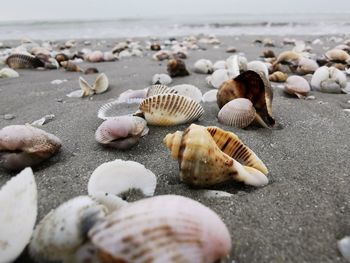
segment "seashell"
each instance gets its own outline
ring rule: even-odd
[[[165,74],[155,74],[152,78],[152,83],[153,85],[157,84],[166,85],[170,84],[172,82],[172,78],[169,75]]]
[[[218,70],[219,69],[225,69],[227,68],[227,64],[226,61],[222,60],[218,60],[220,61],[216,61],[213,66],[214,71]]]
[[[261,73],[265,74],[266,78],[270,77],[269,76],[268,72],[268,68],[267,68],[266,64],[260,61],[252,61],[248,63],[247,64],[247,70],[251,70],[257,72],[263,72]]]
[[[118,43],[113,49],[112,52],[113,54],[118,53],[119,53],[124,50],[128,48],[128,43],[124,42],[122,42]]]
[[[230,79],[230,73],[225,69],[219,69],[215,71],[214,72],[210,77],[208,80],[207,78],[208,84],[217,89],[219,89],[222,84],[226,81]]]
[[[245,128],[254,121],[256,115],[256,111],[251,101],[247,99],[243,98],[238,98],[232,100],[224,105],[219,112],[218,115],[219,122],[231,126],[241,128]]]
[[[157,52],[152,56],[153,60],[160,61],[162,61],[170,58],[171,54],[172,55],[170,51],[166,50],[162,50]]]
[[[146,95],[146,97],[150,97],[156,95],[163,94],[174,93],[176,94],[177,92],[171,88],[165,85],[153,85],[149,87],[148,87]]]
[[[0,78],[14,78],[19,77],[19,74],[14,70],[10,68],[4,68],[0,70]]]
[[[109,62],[117,60],[117,57],[111,52],[104,52],[103,55],[103,61],[105,61]]]
[[[63,61],[60,63],[63,68],[67,71],[76,72],[83,72],[83,70],[78,66],[71,61]]]
[[[350,238],[349,236],[345,236],[345,237],[338,241],[337,244],[339,250],[342,256],[349,262],[350,262]]]
[[[29,253],[35,260],[40,262],[55,261],[66,262],[73,256],[75,252],[83,243],[86,239],[87,233],[94,224],[105,216],[107,212],[106,208],[88,196],[78,196],[64,203],[46,215],[39,223],[36,227],[29,245]]]
[[[68,49],[74,47],[76,43],[75,44],[75,40],[69,40],[65,42],[64,47]]]
[[[272,65],[276,68],[278,64],[280,64],[288,66],[288,67],[291,72],[295,72],[296,69],[299,63],[300,56],[301,55],[293,51],[284,51],[279,54],[276,61]]]
[[[341,93],[346,87],[347,83],[345,74],[339,70],[334,67],[331,67],[323,66],[318,69],[315,72],[312,77],[311,82],[311,86],[317,90],[327,93]]]
[[[5,62],[10,68],[15,69],[27,69],[43,67],[45,66],[43,62],[39,59],[36,57],[26,55],[22,54],[12,54],[7,58]]]
[[[12,262],[19,256],[29,242],[34,228],[37,215],[37,189],[34,176],[31,168],[27,168],[14,177],[11,178],[0,190],[0,211],[1,209],[0,218],[0,238],[1,242],[0,251],[0,262]]]
[[[234,56],[231,56],[226,60],[227,70],[229,74],[230,78],[233,78],[239,75],[241,67],[247,68],[246,67],[246,65],[242,66],[241,61],[239,58],[242,58],[237,55],[232,55]],[[246,64],[246,61],[243,62]]]
[[[289,76],[284,87],[284,91],[289,94],[295,95],[299,98],[302,99],[306,97],[310,91],[310,86],[308,82],[302,77],[298,76]]]
[[[233,53],[237,52],[237,51],[236,47],[232,46],[231,46],[227,48],[226,51],[228,53]]]
[[[20,170],[30,166],[34,166],[57,153],[61,146],[61,141],[55,136],[40,129],[27,125],[10,125],[12,126],[7,126],[0,130],[0,166],[10,170]]]
[[[236,98],[245,98],[249,99],[252,103],[257,112],[256,116],[256,120],[264,127],[275,127],[276,124],[274,119],[272,116],[272,107],[273,91],[270,83],[267,79],[264,74],[249,70],[249,71],[244,72],[235,78],[236,79],[229,80],[222,84],[217,94],[217,102],[220,109],[227,103],[232,100]]]
[[[242,165],[234,159],[222,151],[218,146],[206,127],[192,124],[183,132],[178,131],[172,134],[168,134],[164,139],[163,142],[171,152],[172,157],[178,160],[180,172],[180,180],[193,186],[206,187],[222,183],[231,180],[239,181],[249,185],[258,186],[266,185],[268,181],[267,177],[261,172],[254,168]],[[239,147],[238,143],[234,146],[229,144],[229,139],[225,143],[230,147]]]
[[[93,85],[91,87],[81,76],[79,79],[79,84],[84,93],[83,92],[83,96],[89,96],[95,94],[93,93],[99,94],[104,92],[108,89],[109,83],[107,76],[103,73],[102,73],[98,75]]]
[[[182,60],[178,59],[172,59],[168,61],[167,66],[167,70],[170,76],[172,77],[185,76],[189,75],[189,72],[187,71],[185,63]]]
[[[66,61],[70,60],[69,59],[68,55],[67,55],[63,53],[60,53],[56,54],[55,58],[58,63],[61,64],[61,62]]]
[[[204,111],[201,105],[195,101],[189,98],[180,95],[174,94],[161,94],[153,96],[147,98],[140,104],[139,109],[143,114],[148,124],[152,125],[165,126],[177,125],[187,123],[193,122],[197,120],[203,115]]]
[[[287,80],[288,76],[287,74],[280,71],[277,71],[275,72],[270,75],[269,76],[269,80],[275,82],[285,82]]]
[[[153,51],[157,51],[161,50],[161,48],[160,44],[156,43],[154,43],[150,45],[150,49]]]
[[[216,103],[217,95],[218,90],[211,90],[207,92],[203,95],[202,100],[204,102],[213,102],[215,101]]]
[[[275,45],[273,40],[269,38],[264,38],[262,42],[265,47],[274,47]]]
[[[90,67],[92,68],[87,68],[84,72],[85,75],[94,74],[99,73],[98,69],[96,68]]]
[[[88,193],[93,196],[98,193],[106,193],[114,195],[119,195],[128,191],[132,189],[138,189],[146,196],[153,196],[156,186],[157,180],[155,175],[149,170],[145,168],[142,164],[132,161],[125,161],[118,159],[110,162],[104,163],[97,167],[94,171],[90,177],[88,184]]]
[[[196,73],[205,74],[212,74],[214,70],[213,67],[213,65],[211,61],[206,59],[201,59],[197,61],[196,61],[194,65],[194,70]]]
[[[31,125],[34,125],[41,126],[53,120],[54,120],[55,116],[54,114],[48,114],[50,115],[45,115],[45,116],[39,119],[32,122]]]
[[[337,63],[349,63],[350,61],[350,55],[346,52],[344,50],[338,49],[331,49],[325,53],[325,57],[328,59],[326,60]]]
[[[343,44],[339,44],[341,45],[338,45],[334,48],[336,49],[340,49],[348,53],[349,55],[350,50],[350,46]]]
[[[104,61],[104,55],[102,51],[96,50],[98,51],[94,51],[87,56],[87,60],[90,62],[97,63],[95,62],[100,62]]]
[[[315,72],[319,67],[316,61],[313,60],[308,58],[302,57],[300,57],[296,71],[299,74],[305,75],[307,74],[311,74]]]
[[[147,124],[145,120],[139,117],[133,116],[118,116],[120,117],[109,118],[100,125],[96,131],[95,136],[96,141],[102,144],[113,148],[120,149],[124,150],[129,148],[138,143],[140,137],[148,133]]]
[[[268,49],[267,51],[266,49],[263,53],[263,57],[266,58],[275,58],[276,56],[274,52],[272,50]]]
[[[107,216],[103,222],[98,223],[90,230],[89,235],[90,239],[94,246],[98,249],[97,254],[100,262],[129,262],[138,263],[150,261],[157,263],[164,262],[170,263],[181,262],[196,262],[207,263],[218,262],[229,255],[231,248],[231,240],[229,232],[226,226],[217,214],[207,207],[198,202],[182,196],[170,195],[163,195],[137,201]]]
[[[192,99],[198,103],[200,103],[202,99],[202,94],[201,92],[196,86],[188,84],[180,84],[182,85],[177,85],[170,88],[176,92],[176,94],[184,96]]]

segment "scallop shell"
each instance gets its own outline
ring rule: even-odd
[[[109,162],[104,163],[95,169],[90,178],[88,184],[88,191],[89,195],[94,195],[100,192],[105,193],[116,195],[119,195],[128,191],[131,189],[139,189],[146,196],[153,196],[156,186],[157,180],[155,175],[149,170],[145,168],[142,164],[132,161],[125,161],[119,159]]]
[[[19,77],[19,74],[14,70],[10,68],[4,68],[0,70],[0,78],[14,78]]]
[[[43,62],[39,59],[33,56],[30,56],[22,54],[12,54],[7,58],[5,62],[10,68],[17,69],[27,69],[34,68],[43,67],[45,66]]]
[[[272,107],[273,91],[270,83],[267,79],[264,74],[249,70],[244,72],[235,78],[236,79],[226,81],[220,88],[217,94],[217,101],[219,108],[222,108],[225,104],[234,99],[239,98],[244,98],[249,99],[252,103],[257,112],[256,116],[256,120],[264,127],[275,127],[276,124],[274,119],[272,116]]]
[[[228,71],[225,69],[219,69],[215,71],[213,71],[215,72],[211,75],[209,81],[208,79],[208,84],[209,84],[214,87],[214,88],[219,89],[222,84],[226,81],[230,79],[230,75]]]
[[[176,92],[176,94],[184,96],[192,99],[198,103],[201,102],[202,98],[202,94],[201,92],[196,86],[188,84],[180,84],[182,85],[177,85],[170,88]]]
[[[288,76],[287,74],[280,71],[277,71],[273,73],[269,76],[269,80],[275,82],[285,82],[287,80]]]
[[[106,216],[106,208],[88,196],[78,196],[64,203],[46,215],[39,223],[36,227],[29,245],[29,252],[36,261],[42,261],[46,262],[59,261],[61,262],[67,260],[74,255],[75,251],[81,246],[86,239],[87,233],[94,224],[94,223]]]
[[[152,83],[153,85],[157,84],[166,85],[170,84],[172,82],[172,78],[169,75],[165,74],[155,74],[152,78]]]
[[[167,94],[171,93],[176,94],[177,92],[171,88],[165,85],[153,85],[149,87],[148,87],[146,95],[146,97],[150,97],[156,95],[163,94]]]
[[[201,105],[195,101],[189,98],[180,95],[174,94],[161,94],[153,96],[147,98],[140,104],[139,108],[141,112],[143,112],[145,118],[148,124],[152,125],[165,126],[177,125],[187,123],[193,122],[197,120],[203,115],[204,111]]]
[[[40,129],[27,125],[10,125],[12,126],[7,126],[0,130],[0,163],[2,167],[11,170],[21,170],[29,166],[34,166],[56,154],[59,150],[61,146],[61,141],[55,136]]]
[[[350,55],[346,52],[344,50],[338,49],[332,49],[328,51],[325,54],[326,57],[329,61],[334,62],[342,63],[346,63],[350,62]]]
[[[299,60],[298,66],[296,70],[297,73],[302,75],[311,74],[315,72],[319,67],[316,61],[313,60],[308,58],[302,57]]]
[[[194,65],[194,70],[196,73],[205,74],[212,74],[214,70],[213,65],[211,61],[206,59],[199,59],[201,60],[196,61]]]
[[[217,262],[221,259],[227,257],[231,249],[231,240],[229,232],[226,226],[216,213],[198,202],[185,197],[172,195],[165,195],[145,199],[135,202],[109,215],[106,220],[97,224],[90,230],[89,235],[91,241],[98,250],[97,254],[100,262],[131,262],[135,263],[148,262],[160,263],[191,262],[206,263]]]
[[[202,101],[205,102],[213,102],[215,101],[216,103],[217,95],[218,90],[214,89],[216,90],[211,90],[207,92],[204,95],[203,93]]]
[[[164,138],[163,142],[169,149],[173,158],[178,160],[179,164],[181,181],[194,186],[206,187],[222,183],[231,180],[239,181],[249,185],[258,186],[266,185],[268,181],[267,177],[261,172],[253,167],[243,166],[220,149],[209,132],[206,127],[192,124],[183,132],[178,131],[173,134],[169,134]]]
[[[172,59],[168,61],[167,66],[167,70],[170,76],[172,77],[185,76],[189,75],[189,73],[184,62],[180,59]]]
[[[244,128],[253,122],[256,116],[256,111],[251,101],[247,99],[243,98],[239,98],[230,101],[222,107],[218,114],[218,118],[220,123],[231,126],[240,128]]]
[[[0,262],[12,262],[19,256],[29,242],[31,236],[34,228],[37,215],[37,189],[34,176],[31,168],[26,168],[16,176],[11,178],[0,190],[0,240]]]
[[[313,75],[311,81],[311,86],[317,90],[328,93],[341,93],[346,87],[347,83],[345,74],[339,70],[333,67],[328,68],[327,66],[323,66],[316,70],[316,71]]]
[[[77,72],[83,72],[83,70],[78,66],[71,61],[63,61],[60,63],[63,68],[65,68],[66,71]]]
[[[301,99],[306,97],[310,91],[310,86],[308,82],[302,77],[298,76],[289,76],[287,80],[285,85],[284,90],[286,93],[298,96],[298,98],[300,98]]]
[[[250,70],[257,72],[263,72],[261,73],[265,74],[266,78],[270,77],[269,76],[268,71],[268,69],[264,62],[258,61],[252,61],[247,64],[247,69]]]
[[[120,149],[127,149],[138,143],[140,137],[148,133],[148,129],[145,120],[139,117],[133,116],[122,116],[118,117],[110,118],[103,122],[98,128],[95,133],[95,138],[97,142],[104,145],[115,148]]]

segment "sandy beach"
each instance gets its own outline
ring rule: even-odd
[[[350,98],[348,94],[329,94],[312,91],[315,100],[303,100],[287,95],[278,88],[274,88],[273,115],[284,129],[272,130],[261,128],[238,129],[220,124],[217,119],[218,107],[215,102],[202,103],[205,113],[197,123],[205,126],[214,125],[233,132],[261,158],[269,169],[269,185],[260,188],[248,187],[235,182],[211,189],[229,192],[231,196],[219,197],[206,197],[202,190],[192,189],[180,182],[178,175],[179,170],[177,161],[172,160],[169,151],[162,142],[166,134],[185,129],[188,125],[165,127],[150,126],[149,134],[141,139],[138,145],[128,150],[122,151],[104,148],[94,140],[95,130],[103,121],[97,118],[97,110],[104,104],[115,99],[123,92],[129,89],[141,89],[150,86],[153,74],[166,72],[166,61],[161,62],[152,60],[153,51],[146,50],[143,57],[124,58],[116,62],[86,63],[79,64],[82,68],[95,67],[108,76],[110,84],[108,92],[88,98],[69,98],[65,95],[79,88],[78,79],[82,74],[63,70],[17,70],[21,77],[10,79],[0,79],[0,128],[10,125],[30,123],[48,114],[55,114],[55,119],[39,128],[54,134],[62,140],[62,149],[57,155],[33,169],[39,192],[39,212],[38,221],[59,204],[75,196],[87,194],[87,183],[93,170],[103,163],[117,159],[132,160],[141,163],[158,177],[156,195],[175,194],[190,197],[208,206],[220,215],[230,231],[232,239],[232,249],[229,262],[243,263],[264,262],[345,262],[337,248],[337,241],[350,233],[350,154],[350,112],[342,111]],[[267,47],[253,43],[255,39],[262,39],[267,36],[237,36],[233,37],[219,37],[222,43],[216,48],[212,45],[206,45],[206,50],[190,51],[185,63],[191,72],[190,76],[174,78],[172,84],[191,84],[197,86],[203,93],[210,90],[204,75],[193,73],[193,65],[196,60],[204,58],[214,61],[227,58],[230,54],[224,52],[228,46],[235,46],[238,52],[243,52],[248,60],[256,60]],[[308,42],[320,37],[324,45],[311,45],[314,53],[324,54],[324,47],[333,47],[337,44],[330,41],[329,36],[298,36],[297,38]],[[111,50],[119,40],[111,39],[102,44],[100,40],[92,40],[91,49]],[[137,111],[137,104],[119,104],[118,109],[119,116]],[[271,36],[277,46],[270,48],[277,54],[292,47],[281,44],[283,37]],[[0,170],[0,187],[15,174]],[[15,262],[31,262],[25,253]],[[68,80],[58,86],[50,83],[55,79]],[[19,45],[19,41],[3,41],[5,45],[14,46]],[[85,79],[91,83],[97,75],[85,75]],[[4,120],[4,114],[12,114],[16,117],[11,120]],[[83,47],[83,41],[77,41],[78,45],[73,50]],[[145,39],[135,39],[143,43]]]

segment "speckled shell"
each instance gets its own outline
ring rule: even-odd
[[[336,68],[332,67],[323,66],[316,70],[316,71],[313,75],[311,81],[311,86],[317,90],[327,93],[340,93],[346,88],[347,82],[345,74]]]
[[[201,92],[196,86],[188,84],[180,84],[182,85],[177,85],[170,88],[176,92],[176,94],[184,96],[190,98],[199,103],[202,99],[202,94]]]
[[[196,73],[205,74],[209,74],[213,73],[214,70],[213,65],[211,61],[206,59],[201,59],[197,61],[196,61],[194,65],[194,70]]]
[[[344,50],[338,49],[331,49],[325,53],[326,58],[330,61],[333,62],[345,63],[349,62],[350,58],[350,55],[346,52]]]
[[[148,88],[147,90],[146,97],[149,97],[161,94],[168,94],[173,93],[171,94],[176,94],[177,92],[171,88],[165,85],[156,84],[158,85],[153,85]]]
[[[169,59],[167,66],[167,70],[170,76],[172,77],[185,76],[189,75],[189,73],[184,62],[180,59],[171,59],[170,61]]]
[[[10,68],[17,69],[27,69],[34,68],[43,67],[45,66],[43,62],[37,58],[32,56],[21,54],[12,54],[7,58],[5,62]]]
[[[220,109],[227,103],[232,100],[238,98],[244,98],[248,99],[252,102],[255,109],[257,113],[257,119],[260,124],[265,127],[275,127],[275,121],[272,115],[272,107],[273,91],[270,83],[264,74],[249,70],[244,72],[235,78],[236,79],[229,80],[222,84],[217,94],[217,102]]]
[[[78,66],[71,61],[63,61],[60,63],[63,68],[65,68],[66,71],[79,72],[83,72],[83,70]]]
[[[104,263],[111,262],[125,262],[140,263],[144,262],[163,263],[189,262],[194,263],[212,263],[224,258],[229,254],[231,247],[231,241],[228,229],[216,213],[198,202],[185,197],[172,195],[167,195],[163,196],[158,196],[138,201],[109,215],[103,222],[97,224],[90,230],[89,235],[91,241],[98,249],[97,254],[100,261]]]
[[[273,73],[269,76],[269,80],[275,82],[285,82],[287,80],[288,76],[287,74],[280,71],[277,71]]]
[[[180,177],[181,181],[194,186],[206,187],[222,183],[231,180],[235,180],[243,182],[250,185],[259,186],[266,185],[268,181],[267,177],[261,172],[253,167],[243,166],[220,149],[209,132],[205,127],[193,124],[192,124],[183,132],[178,131],[172,134],[168,134],[163,141],[170,151],[173,158],[179,161]]]
[[[308,82],[302,77],[298,76],[289,76],[284,87],[284,91],[289,94],[295,95],[299,97],[299,98],[303,98],[308,95],[308,94],[310,91],[310,86]]]
[[[27,125],[10,125],[12,126],[7,126],[0,130],[0,163],[2,167],[11,170],[20,170],[26,167],[36,165],[46,159],[57,153],[61,146],[61,141],[55,136],[40,129]]]
[[[140,104],[139,108],[141,112],[143,112],[145,118],[148,124],[153,125],[164,126],[168,126],[181,124],[193,122],[199,119],[203,115],[204,111],[201,105],[193,100],[183,96],[175,94],[161,94],[153,96],[147,98]]]
[[[251,101],[247,99],[243,98],[239,98],[232,100],[223,106],[219,112],[218,115],[219,122],[227,125],[240,128],[244,128],[251,124],[255,118],[256,115],[256,111]]]

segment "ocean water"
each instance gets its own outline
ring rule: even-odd
[[[0,22],[0,39],[18,39],[24,37],[46,40],[80,38],[109,38],[132,37],[167,37],[196,34],[233,35],[323,35],[350,34],[350,13],[339,13],[337,14],[281,14],[259,15],[240,14],[232,15],[213,15],[190,16],[133,18],[127,19],[104,20],[54,21],[32,21],[10,22]]]

